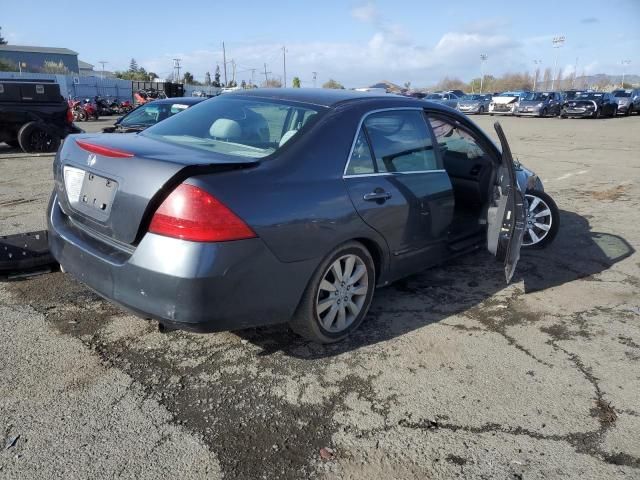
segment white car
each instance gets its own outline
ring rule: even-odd
[[[520,101],[530,92],[503,92],[493,97],[489,105],[489,114],[492,115],[496,114],[507,115],[514,115],[517,111]]]

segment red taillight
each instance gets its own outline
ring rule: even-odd
[[[134,156],[134,154],[128,152],[105,146],[98,145],[87,142],[82,140],[76,139],[76,142],[79,147],[87,151],[104,156],[108,157],[119,158],[129,158]]]
[[[209,193],[197,187],[186,184],[181,184],[167,197],[155,213],[149,227],[149,232],[157,234],[186,240],[202,242],[218,242],[254,238],[256,234],[241,219]]]

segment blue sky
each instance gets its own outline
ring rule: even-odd
[[[172,58],[181,58],[183,71],[190,71],[199,79],[222,62],[221,42],[225,40],[228,60],[236,60],[238,80],[251,78],[250,68],[254,68],[256,81],[263,79],[264,62],[272,76],[282,76],[282,44],[287,46],[287,77],[300,76],[304,86],[312,86],[312,72],[318,72],[318,84],[332,77],[349,87],[360,86],[384,79],[400,83],[411,81],[414,86],[431,86],[446,75],[468,80],[479,75],[481,53],[488,54],[484,72],[493,75],[534,69],[534,60],[542,60],[543,67],[553,67],[556,52],[559,66],[570,74],[578,58],[577,72],[621,74],[621,60],[631,60],[626,73],[640,73],[640,0],[503,2],[490,0],[469,2],[394,1],[388,0],[356,1],[325,0],[320,2],[245,0],[236,3],[194,0],[183,2],[154,0],[138,11],[133,3],[93,1],[0,0],[0,24],[4,38],[15,44],[64,47],[80,52],[79,59],[95,64],[104,59],[108,70],[127,69],[130,58],[164,78],[172,72]],[[560,33],[566,37],[565,45],[556,51],[552,47],[552,38]]]

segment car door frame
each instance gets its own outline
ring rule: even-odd
[[[509,191],[504,195],[505,201],[498,204],[497,209],[493,211],[495,219],[494,223],[500,220],[495,230],[491,229],[491,219],[488,217],[487,234],[487,248],[499,261],[503,261],[506,281],[508,284],[511,280],[520,256],[520,249],[524,235],[526,216],[526,199],[518,183],[510,147],[500,124],[497,120],[494,125],[502,147],[500,151],[494,142],[478,127],[465,117],[460,118],[455,115],[445,111],[427,107],[425,111],[427,118],[432,114],[454,122],[469,132],[476,142],[493,160],[495,169],[490,188],[495,189],[496,181],[501,167],[509,178]],[[509,210],[515,214],[506,220]],[[488,212],[491,216],[493,206],[490,207]]]
[[[408,111],[418,112],[422,115],[425,127],[429,133],[435,156],[439,163],[441,160],[436,150],[436,138],[425,114],[425,108],[420,106],[399,106],[395,107],[378,108],[367,111],[360,118],[342,174],[342,179],[349,190],[349,179],[367,177],[393,177],[413,175],[426,175],[445,174],[449,187],[449,195],[453,200],[453,189],[445,169],[440,162],[438,166],[443,168],[422,171],[402,172],[379,172],[373,145],[366,129],[365,121],[370,116],[377,113]],[[448,228],[444,228],[441,236],[430,241],[415,249],[394,251],[384,233],[368,223],[363,216],[362,212],[358,210],[355,200],[351,199],[362,220],[376,230],[386,241],[389,254],[389,275],[391,279],[398,279],[417,272],[441,262],[447,251],[447,234]],[[358,174],[351,174],[347,172],[361,131],[365,132],[374,168],[374,173]],[[413,262],[408,259],[412,256],[416,258]],[[453,215],[450,216],[449,225],[453,219]]]

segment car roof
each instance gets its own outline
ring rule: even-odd
[[[200,97],[169,97],[171,98],[160,99],[154,100],[147,103],[160,104],[176,104],[176,103],[188,105],[193,105],[201,102],[207,99],[206,98]]]
[[[339,103],[356,100],[381,98],[380,99],[392,97],[403,98],[410,100],[410,97],[405,97],[389,94],[384,94],[373,92],[364,92],[351,90],[316,88],[259,88],[229,93],[225,94],[225,97],[247,96],[256,98],[293,101],[321,106],[330,107],[334,106]]]

